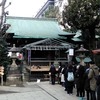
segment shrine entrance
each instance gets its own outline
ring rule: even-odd
[[[43,39],[45,40],[41,40],[30,44],[24,46],[23,48],[25,51],[25,59],[27,63],[28,66],[27,67],[28,73],[29,71],[31,76],[34,72],[35,76],[35,78],[40,76],[40,77],[44,76],[42,77],[47,78],[48,76],[49,71],[51,63],[51,62],[55,62],[54,63],[57,69],[59,65],[59,63],[63,62],[66,63],[67,63],[68,60],[67,59],[66,50],[68,50],[71,44],[68,43],[62,40],[56,39]],[[42,73],[42,75],[39,74]]]

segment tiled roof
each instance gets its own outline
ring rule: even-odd
[[[73,33],[66,32],[62,30],[61,29],[59,26],[58,21],[55,19],[37,19],[33,18],[19,17],[7,17],[7,19],[6,23],[11,25],[11,27],[6,31],[9,33],[14,33],[14,37],[17,38],[58,38],[61,37],[57,34],[71,34]]]

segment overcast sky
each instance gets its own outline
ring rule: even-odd
[[[7,0],[6,6],[8,3],[9,2],[11,2],[11,5],[7,8],[6,9],[8,12],[9,10],[9,15],[11,16],[15,16],[28,17],[34,17],[39,10],[44,4],[47,0]],[[3,0],[0,0],[1,1]]]

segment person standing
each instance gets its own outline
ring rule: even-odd
[[[61,74],[61,85],[64,86],[65,86],[65,82],[64,73],[63,74],[64,70],[64,67],[62,67]]]
[[[85,86],[86,96],[87,100],[92,100],[92,96],[90,86],[90,79],[88,79],[89,68],[90,70],[88,63],[86,66],[85,75],[84,73],[85,82]]]
[[[56,69],[53,62],[52,61],[51,66],[49,71],[51,76],[51,82],[53,86],[55,83],[56,71]]]
[[[58,82],[61,86],[61,72],[62,68],[61,63],[59,63],[58,72]]]
[[[67,68],[65,77],[67,80],[67,85],[66,83],[67,87],[67,92],[68,94],[72,94],[73,93],[74,81],[74,73],[73,66],[70,64],[68,64],[68,70]],[[69,76],[70,74],[71,76],[72,77]],[[69,79],[73,78],[72,79],[72,80]]]
[[[96,100],[96,89],[97,87],[95,75],[96,76],[100,75],[99,74],[99,69],[92,60],[89,64],[90,65],[90,69],[89,72],[88,77],[90,80],[90,87],[92,96],[92,100]]]
[[[65,85],[64,83],[65,89],[63,90],[67,91],[67,83],[66,72],[68,65],[67,63],[63,65],[64,69],[62,73],[64,74],[64,75]]]
[[[83,65],[79,65],[79,66],[76,73],[77,79],[76,85],[77,89],[77,96],[82,97],[82,99],[85,95],[85,91],[84,89],[85,83],[84,75],[85,73],[85,69]]]

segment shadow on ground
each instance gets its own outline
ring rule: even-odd
[[[6,91],[0,90],[0,94],[5,94],[16,93],[20,93],[18,92],[10,91]]]

